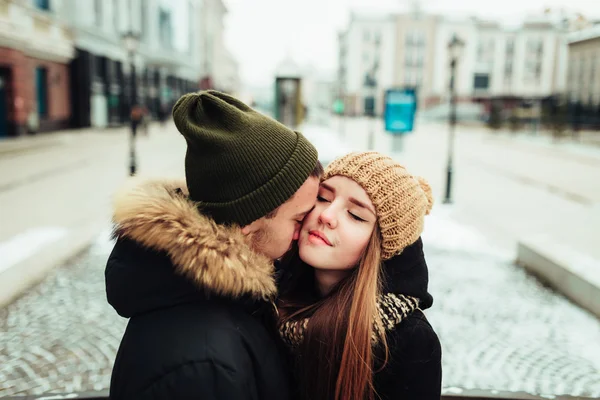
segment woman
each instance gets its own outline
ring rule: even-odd
[[[403,282],[403,275],[394,273],[404,263],[423,256],[420,238],[426,216],[432,207],[431,189],[425,181],[414,177],[390,158],[374,152],[346,154],[326,167],[315,208],[304,220],[296,251],[284,260],[282,267],[285,273],[280,286],[279,317],[279,332],[293,355],[299,398],[312,400],[415,399],[439,399],[441,390],[441,348],[437,336],[420,309],[431,306],[431,298],[426,291],[427,276],[425,271],[424,282]],[[424,276],[412,271],[406,277]]]

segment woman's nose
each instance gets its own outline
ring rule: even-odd
[[[319,222],[324,225],[328,226],[330,228],[335,228],[337,222],[336,220],[334,207],[330,205],[321,212],[319,216]]]

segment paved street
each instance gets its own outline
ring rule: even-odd
[[[63,228],[68,230],[76,228],[99,216],[106,217],[106,210],[115,189],[127,179],[129,171],[129,131],[124,127],[106,130],[88,130],[42,135],[22,141],[0,143],[0,204],[0,220],[3,224],[0,234],[0,242],[42,226]],[[142,175],[171,175],[184,172],[182,160],[185,153],[185,142],[172,123],[163,126],[153,124],[149,138],[138,133],[137,146],[138,173]]]
[[[124,183],[129,174],[129,133],[126,127],[100,130],[91,129],[40,135],[19,140],[0,142],[0,240],[0,305],[9,299],[31,280],[35,281],[42,277],[45,269],[64,260],[71,248],[82,249],[86,247],[100,228],[110,222],[110,207],[112,196],[116,189]],[[148,137],[140,132],[136,141],[137,153],[138,176],[183,176],[183,161],[186,143],[170,121],[166,125],[153,124]]]
[[[427,314],[441,338],[444,354],[444,386],[452,387],[531,391],[535,393],[600,396],[600,322],[541,285],[514,266],[476,232],[453,223],[442,209],[429,217],[424,241],[431,272],[431,291],[435,298],[434,306]],[[0,341],[3,345],[0,354],[0,396],[18,393],[35,394],[50,391],[99,390],[109,387],[111,367],[126,321],[119,317],[105,301],[103,270],[110,247],[106,231],[90,249],[65,266],[54,271],[47,280],[19,300],[0,311]]]

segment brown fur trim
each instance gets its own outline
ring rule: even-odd
[[[176,271],[189,278],[199,286],[213,293],[230,297],[248,295],[258,299],[271,299],[276,293],[273,264],[270,259],[253,251],[248,245],[239,227],[218,225],[210,218],[200,213],[195,204],[187,198],[187,190],[185,181],[133,180],[115,195],[113,219],[116,237],[127,237],[149,248],[167,252],[175,266]]]

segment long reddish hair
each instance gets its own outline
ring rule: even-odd
[[[279,303],[279,325],[309,317],[309,322],[304,333],[304,338],[296,356],[296,374],[300,397],[306,400],[353,400],[374,399],[376,394],[373,383],[374,367],[373,340],[375,320],[377,313],[377,298],[381,291],[380,257],[381,239],[379,231],[376,227],[357,267],[333,289],[331,293],[322,299],[310,294],[314,287],[314,274],[311,267],[301,262],[296,249],[283,261],[287,268],[299,272],[299,276],[293,276],[288,288],[283,288]],[[388,352],[384,334],[377,338],[384,346],[386,362]]]

